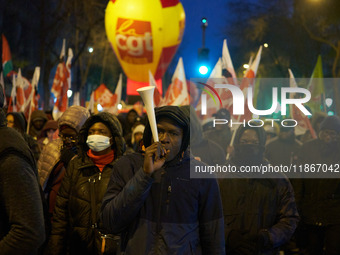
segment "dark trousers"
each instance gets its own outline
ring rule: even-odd
[[[312,255],[340,255],[340,225],[319,226],[309,225],[304,225],[304,231],[306,243],[306,247],[307,254]]]

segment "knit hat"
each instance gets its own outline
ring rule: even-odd
[[[338,133],[340,133],[340,118],[337,116],[328,116],[321,122],[320,126],[320,130],[333,130],[337,132]]]
[[[144,125],[140,124],[136,126],[133,130],[131,139],[131,143],[134,144],[135,140],[134,134],[135,135],[137,133],[144,133],[145,127]]]
[[[186,150],[189,144],[190,136],[190,122],[188,116],[177,106],[165,106],[161,107],[155,107],[156,122],[163,118],[167,118],[173,120],[177,125],[183,129],[183,134],[182,143],[180,151],[180,153]],[[151,144],[152,134],[149,122],[147,122],[144,133],[143,138],[143,142],[145,147],[149,147]]]

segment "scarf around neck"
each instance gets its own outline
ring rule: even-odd
[[[91,149],[89,151],[88,149],[87,155],[91,158],[95,165],[99,168],[100,172],[102,172],[105,166],[110,163],[114,161],[114,150],[112,150],[108,153],[104,155],[94,155]]]

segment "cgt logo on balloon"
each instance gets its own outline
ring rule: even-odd
[[[152,38],[151,23],[147,21],[142,21],[130,19],[118,18],[115,38],[118,50],[122,61],[133,64],[143,64],[152,63],[153,59],[153,43]]]
[[[311,99],[311,95],[310,91],[304,88],[292,87],[281,87],[281,115],[284,116],[287,114],[287,105],[295,105],[304,115],[308,116],[312,115],[304,106],[303,104],[308,102]],[[215,84],[214,88],[225,89],[230,91],[232,95],[232,99],[233,103],[232,108],[232,115],[244,115],[245,111],[245,96],[242,90],[238,87],[234,85],[224,84]],[[253,102],[253,88],[249,87],[247,91],[247,104],[249,111],[253,114],[260,116],[266,115],[270,115],[274,113],[278,107],[278,88],[273,86],[272,91],[272,105],[270,109],[265,110],[261,110],[255,109]],[[201,114],[206,116],[207,112],[207,94],[201,94]],[[216,119],[216,117],[213,121],[213,128],[217,125],[221,125],[228,124],[228,120],[224,119]],[[290,125],[284,125],[287,120],[295,122],[292,126],[297,126],[297,121],[293,119],[287,119],[281,121],[281,125],[287,127]],[[290,98],[289,94],[295,94],[297,93],[302,94],[306,97],[300,98]],[[248,121],[248,125],[252,127],[251,122],[255,121],[261,121],[263,126],[264,122],[262,120],[252,119]],[[234,124],[242,124],[245,126],[246,121],[240,122],[234,122],[230,120],[231,127]],[[271,121],[273,126],[273,122],[280,119],[265,119]],[[212,87],[209,86],[205,84],[205,86]]]

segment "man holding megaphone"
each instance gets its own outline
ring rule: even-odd
[[[190,164],[201,165],[204,164],[192,158],[188,149],[190,134],[188,117],[178,106],[166,106],[154,109],[159,137],[159,142],[153,142],[150,124],[145,127],[143,141],[146,148],[145,152],[131,154],[121,157],[114,166],[108,189],[103,201],[101,217],[104,225],[114,233],[122,235],[121,249],[126,254],[225,254],[224,247],[224,229],[222,207],[217,183],[215,179],[190,179]]]

